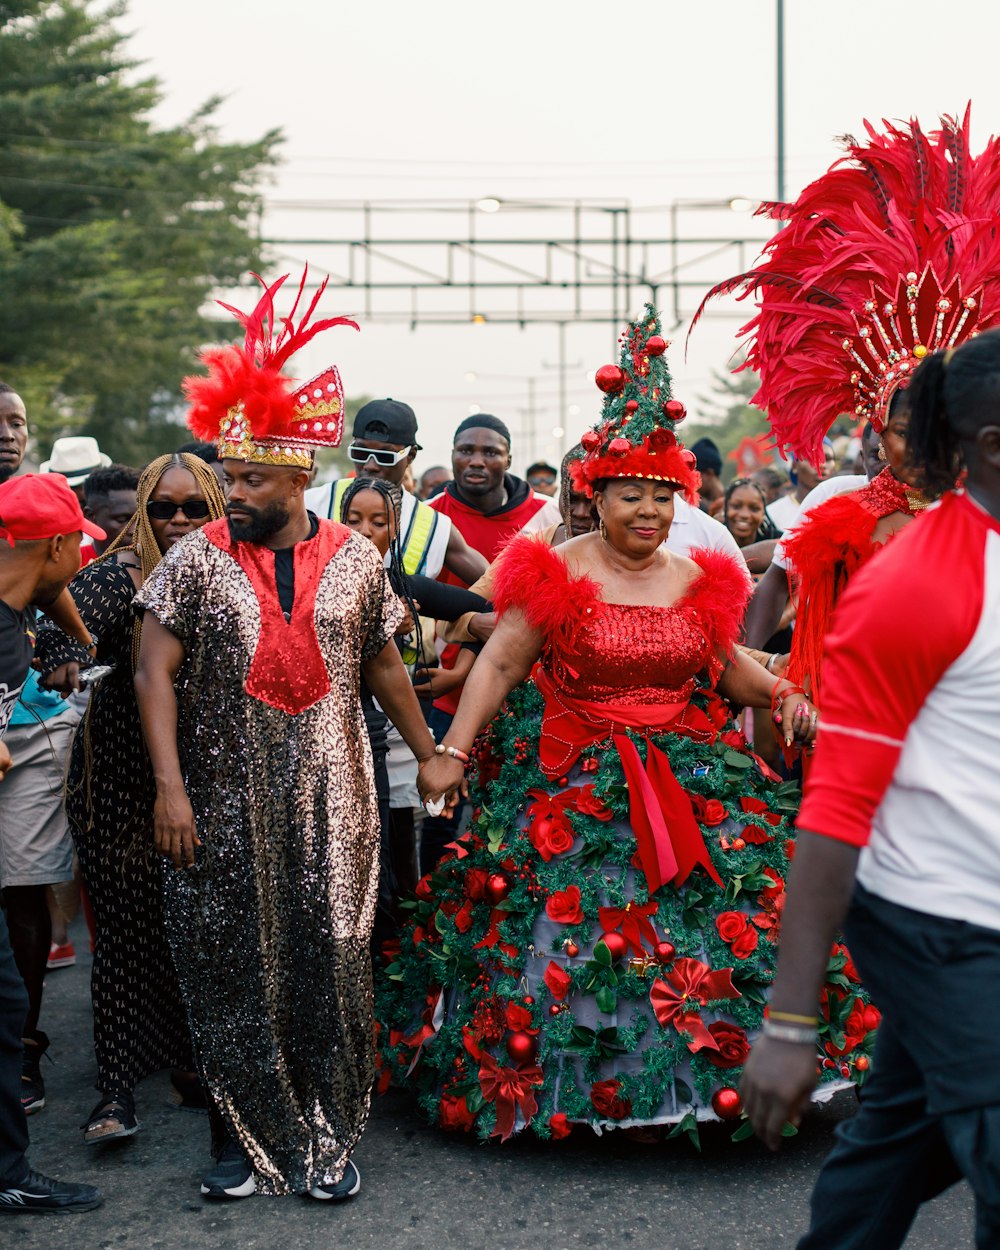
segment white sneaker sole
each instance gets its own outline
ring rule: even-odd
[[[229,1198],[238,1199],[252,1196],[256,1190],[256,1183],[254,1177],[250,1176],[244,1183],[238,1186],[223,1189],[201,1185],[199,1190],[203,1196],[215,1198]]]
[[[358,1194],[361,1189],[361,1179],[359,1170],[354,1166],[355,1182],[352,1188],[339,1194],[334,1194],[320,1187],[314,1187],[308,1191],[311,1198],[323,1201],[343,1201]]]

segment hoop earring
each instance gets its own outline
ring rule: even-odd
[[[878,460],[885,462],[887,458],[884,447],[880,442],[877,455]]]
[[[607,528],[603,519],[601,519],[599,523],[599,529],[600,535],[603,541],[608,542]]]

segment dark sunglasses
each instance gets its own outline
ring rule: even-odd
[[[531,475],[528,479],[529,484],[533,486],[548,485],[554,485],[556,482],[556,478],[550,475]]]
[[[171,520],[179,510],[188,520],[202,519],[210,515],[210,509],[207,501],[198,499],[192,499],[179,503],[163,500],[149,500],[146,505],[146,511],[149,518],[162,521]]]
[[[355,463],[364,465],[372,458],[380,467],[393,467],[400,463],[409,453],[411,449],[408,445],[397,452],[386,449],[363,448],[352,444],[348,448],[348,456]]]

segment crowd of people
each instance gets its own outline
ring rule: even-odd
[[[971,157],[966,120],[925,136],[916,123],[875,133],[787,206],[763,266],[722,285],[757,297],[747,357],[761,378],[758,402],[789,457],[730,480],[710,438],[685,448],[659,317],[651,305],[622,332],[619,362],[597,370],[602,413],[557,466],[537,461],[516,477],[511,432],[500,417],[478,412],[454,430],[450,466],[421,467],[417,414],[403,399],[375,399],[357,410],[346,451],[353,473],[316,484],[314,452],[344,437],[345,393],[336,367],[296,384],[287,364],[315,334],[355,323],[298,313],[275,316],[285,278],[265,288],[239,343],[202,352],[203,371],[185,380],[191,441],[139,468],[112,463],[89,435],[60,438],[38,473],[24,472],[30,414],[10,384],[0,394],[0,1212],[91,1209],[100,1191],[30,1169],[26,1119],[44,1109],[45,974],[75,961],[70,923],[83,906],[91,947],[96,1101],[81,1130],[94,1147],[139,1132],[143,1078],[168,1069],[175,1106],[207,1112],[212,1157],[200,1186],[208,1200],[297,1193],[336,1204],[362,1188],[354,1153],[376,1089],[409,1088],[432,1124],[488,1139],[618,1128],[650,1142],[727,1121],[776,1147],[811,1099],[864,1087],[818,1182],[806,1247],[901,1246],[919,1204],[964,1175],[975,1191],[979,1247],[1000,1236],[993,964],[1000,959],[995,781],[1000,535],[1000,182],[993,150]],[[848,410],[858,428],[840,463],[827,431]],[[963,199],[941,171],[959,161],[969,174]]]

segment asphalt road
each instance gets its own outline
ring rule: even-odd
[[[33,1165],[50,1174],[100,1185],[106,1195],[103,1207],[81,1215],[0,1217],[0,1247],[7,1250],[186,1250],[194,1246],[225,1250],[363,1250],[572,1250],[577,1246],[613,1250],[766,1250],[793,1246],[805,1226],[810,1188],[838,1120],[854,1112],[853,1093],[838,1095],[829,1107],[816,1111],[779,1156],[772,1156],[755,1142],[732,1144],[726,1130],[707,1138],[701,1155],[684,1141],[642,1146],[616,1134],[576,1133],[567,1141],[548,1146],[526,1135],[502,1147],[429,1130],[408,1098],[395,1091],[377,1101],[369,1127],[355,1157],[364,1179],[360,1196],[337,1207],[297,1197],[249,1199],[227,1204],[207,1203],[198,1194],[199,1179],[209,1162],[206,1117],[177,1111],[167,1105],[167,1075],[149,1078],[136,1093],[141,1132],[127,1141],[86,1148],[78,1128],[95,1101],[86,938],[77,925],[75,936],[80,963],[49,975],[42,1024],[52,1039],[53,1066],[46,1063],[47,1107],[30,1120]],[[961,1185],[927,1206],[911,1234],[906,1250],[953,1250],[972,1246],[972,1195]]]

